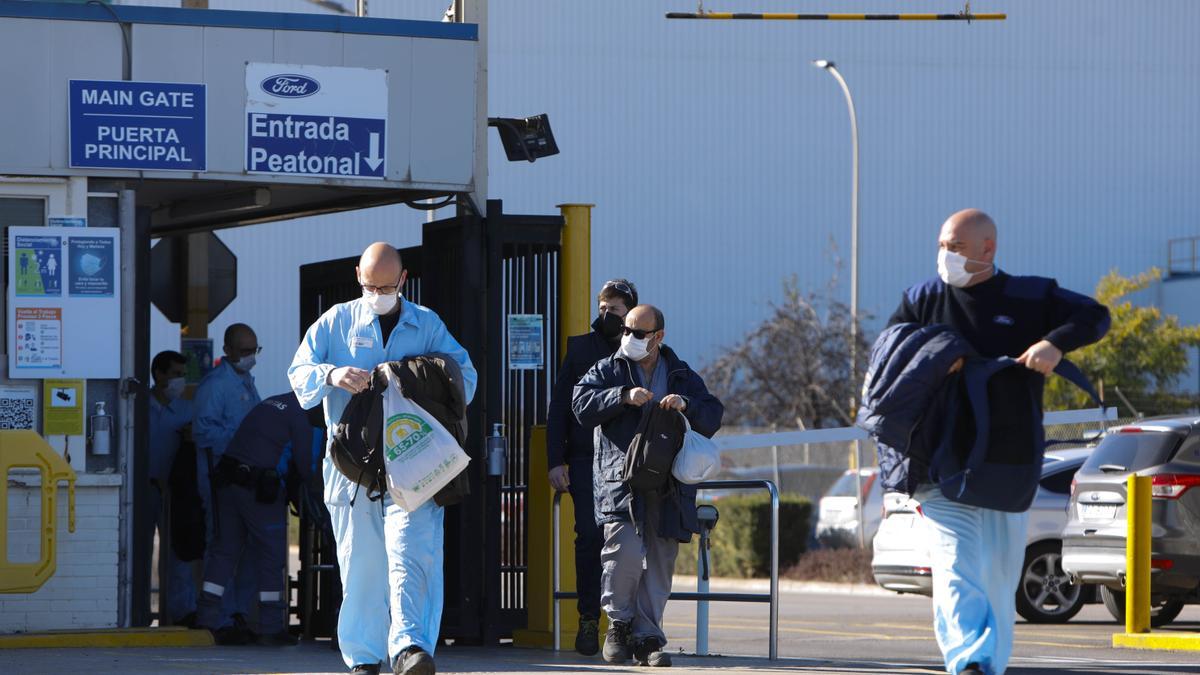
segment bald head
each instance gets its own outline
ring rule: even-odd
[[[378,287],[398,287],[403,285],[403,269],[399,252],[392,246],[385,242],[376,242],[367,247],[360,258],[359,264],[356,270],[360,284],[365,286]]]
[[[997,236],[997,228],[991,217],[981,210],[972,208],[959,211],[951,215],[943,226],[943,230],[948,227],[969,236],[980,239],[995,241]]]
[[[942,226],[939,236],[939,248],[964,256],[967,260],[964,267],[966,271],[974,275],[969,285],[982,282],[990,277],[994,269],[994,260],[996,252],[997,228],[991,217],[981,210],[972,208],[959,211],[951,215]]]
[[[653,305],[640,305],[629,311],[625,318],[625,325],[631,328],[647,331],[657,331],[665,328],[665,320],[661,311]]]
[[[241,368],[237,365],[243,358],[257,355],[259,348],[256,334],[249,326],[243,323],[230,324],[224,334],[224,353],[229,360],[234,363],[236,368],[245,372],[253,363]]]

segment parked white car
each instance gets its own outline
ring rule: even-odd
[[[816,540],[824,547],[858,547],[859,537],[858,505],[859,495],[855,488],[861,488],[861,495],[865,497],[862,515],[866,524],[864,541],[870,542],[879,528],[882,517],[883,495],[880,482],[878,468],[863,468],[858,471],[858,480],[853,469],[847,469],[819,500],[819,511],[815,531]]]
[[[1017,612],[1030,623],[1058,623],[1067,621],[1078,613],[1086,603],[1096,601],[1095,586],[1073,585],[1062,567],[1062,533],[1068,519],[1067,509],[1073,476],[1093,450],[1087,446],[1057,449],[1053,447],[1046,452],[1041,482],[1030,511],[1025,562],[1020,586],[1017,590]],[[887,493],[883,500],[883,520],[873,541],[872,572],[881,587],[901,593],[931,595],[931,570],[917,501],[899,493]]]

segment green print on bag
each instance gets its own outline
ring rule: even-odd
[[[395,461],[403,456],[409,456],[420,450],[431,439],[433,430],[431,426],[422,418],[415,415],[401,413],[388,418],[385,434],[385,455],[388,461]]]

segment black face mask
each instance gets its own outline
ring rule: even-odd
[[[599,316],[597,320],[597,328],[602,335],[609,340],[615,340],[619,339],[622,333],[623,325],[623,317],[616,315],[615,313],[606,311]]]

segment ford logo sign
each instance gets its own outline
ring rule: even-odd
[[[315,79],[297,74],[278,74],[265,78],[261,83],[261,89],[266,93],[274,96],[286,98],[299,98],[311,96],[320,90],[320,85]]]

